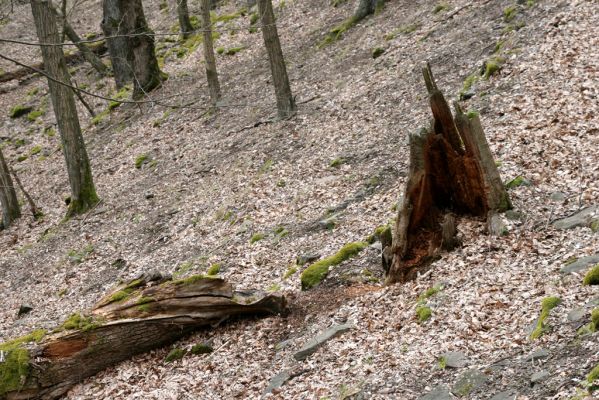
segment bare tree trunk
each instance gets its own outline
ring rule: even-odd
[[[383,6],[385,0],[360,0],[357,8],[355,12],[353,18],[355,24],[360,21],[369,15],[375,13],[375,11]]]
[[[263,37],[270,63],[277,103],[278,114],[280,118],[286,118],[294,114],[297,109],[291,90],[285,64],[277,30],[271,0],[257,0],[258,9],[261,19]]]
[[[56,13],[57,17],[63,20],[63,32],[69,39],[78,49],[81,53],[85,60],[100,74],[104,76],[108,74],[108,68],[102,62],[99,57],[94,54],[88,46],[83,43],[81,43],[81,39],[75,31],[61,12],[54,6],[52,10]]]
[[[177,11],[180,28],[182,38],[186,39],[190,36],[193,31],[193,27],[190,20],[187,2],[187,0],[176,0],[177,6]]]
[[[125,36],[128,32],[123,20],[123,14],[121,10],[121,0],[103,0],[103,18],[100,26],[105,36],[111,60],[116,86],[119,89],[133,81],[133,54],[130,47],[128,38]]]
[[[221,92],[216,65],[215,57],[214,53],[212,33],[210,17],[210,0],[202,0],[201,7],[202,26],[203,34],[203,45],[205,65],[207,79],[211,100],[214,106],[220,99],[221,97]]]
[[[2,207],[2,224],[0,225],[0,229],[8,228],[12,222],[20,217],[21,213],[15,189],[11,177],[9,168],[6,163],[0,148],[0,204]]]
[[[122,285],[98,302],[88,315],[74,314],[60,327],[52,333],[45,335],[41,332],[24,341],[37,343],[14,345],[11,353],[19,356],[20,367],[7,372],[7,382],[14,382],[4,393],[0,392],[0,398],[17,399],[54,399],[60,397],[81,380],[132,356],[170,343],[200,327],[214,326],[234,315],[284,314],[287,310],[284,296],[267,295],[254,291],[234,291],[231,285],[221,279],[201,277],[194,277],[179,281],[165,280],[158,274],[134,280]],[[35,359],[35,368],[28,366]]]
[[[49,87],[54,111],[59,128],[71,189],[71,199],[67,216],[83,213],[95,205],[99,200],[97,196],[85,144],[82,136],[72,89],[49,79],[48,80]],[[59,43],[59,37],[54,14],[51,10],[51,1],[45,0],[31,0],[31,6],[39,41],[43,43]],[[41,46],[42,54],[46,71],[52,77],[68,85],[71,84],[61,46]]]
[[[164,78],[159,68],[157,59],[155,54],[154,37],[154,33],[147,25],[141,0],[121,0],[122,14],[124,17],[123,23],[128,27],[128,33],[135,35],[128,38],[133,56],[133,99],[140,98],[145,94],[158,87],[162,82]]]
[[[471,215],[486,218],[490,215],[511,208],[510,200],[499,175],[477,114],[466,116],[457,104],[455,119],[442,93],[438,90],[429,65],[423,71],[434,120],[430,129],[424,129],[410,136],[410,169],[403,202],[397,217],[391,250],[392,260],[387,279],[387,283],[402,282],[415,278],[417,274],[439,255],[441,248],[450,249],[459,244],[456,238],[455,215]]]

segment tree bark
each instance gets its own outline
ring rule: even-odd
[[[232,286],[221,279],[201,277],[178,281],[166,280],[159,275],[151,274],[123,284],[96,304],[89,315],[74,314],[63,325],[34,344],[22,344],[13,352],[27,350],[21,358],[28,364],[12,373],[20,374],[15,382],[24,382],[0,395],[10,399],[54,399],[63,395],[76,383],[110,366],[133,356],[170,343],[198,328],[217,325],[231,316],[253,314],[284,314],[287,310],[284,297],[275,295],[263,296],[260,292],[248,291],[233,291]]]
[[[56,13],[57,17],[63,20],[63,32],[69,39],[77,48],[80,52],[83,57],[98,73],[104,76],[108,75],[108,68],[102,62],[98,56],[97,57],[85,43],[81,43],[81,39],[76,32],[68,22],[65,16],[53,5],[52,10]]]
[[[187,0],[176,0],[177,6],[177,11],[180,28],[181,34],[182,39],[187,39],[192,33],[194,29],[193,28],[189,15]]]
[[[66,86],[48,79],[48,83],[54,111],[58,125],[71,188],[71,200],[67,213],[67,217],[84,212],[94,206],[99,200],[97,196],[87,153],[81,131],[72,89]],[[47,0],[31,0],[31,6],[39,41],[43,43],[59,43],[59,37],[54,14],[51,10],[51,2]],[[71,84],[61,46],[41,46],[42,55],[47,73],[55,79],[69,85]]]
[[[216,66],[216,62],[214,53],[210,14],[210,0],[202,0],[201,7],[202,26],[203,34],[203,45],[205,65],[207,79],[211,100],[214,105],[221,99],[221,91]]]
[[[2,207],[2,224],[0,225],[0,229],[5,229],[9,227],[14,220],[18,219],[21,215],[20,209],[15,189],[13,185],[9,168],[3,156],[1,149],[0,150],[0,204]]]
[[[281,118],[288,118],[296,112],[297,108],[291,90],[279,38],[278,34],[271,0],[257,0],[258,10],[261,20],[263,38],[269,59],[276,96],[278,115]]]
[[[433,260],[439,255],[441,248],[450,249],[457,245],[455,216],[471,215],[486,218],[490,211],[501,212],[511,208],[510,200],[498,172],[477,114],[466,116],[456,103],[456,114],[454,118],[442,93],[438,90],[429,65],[423,71],[434,119],[431,127],[410,136],[410,169],[405,191],[404,200],[397,217],[391,251],[392,260],[387,279],[388,283],[402,282],[412,279]]]
[[[122,0],[103,0],[103,18],[100,26],[106,38],[107,46],[109,51],[115,83],[118,90],[133,80],[133,54],[131,50],[128,38],[125,36],[128,32],[127,26],[124,24],[123,13],[121,9],[121,4]]]
[[[358,6],[353,16],[353,22],[356,23],[360,21],[370,14],[374,14],[376,10],[380,9],[384,5],[384,0],[359,0]]]

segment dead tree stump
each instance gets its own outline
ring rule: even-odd
[[[0,345],[4,362],[0,364],[0,399],[55,399],[62,396],[76,383],[110,366],[138,354],[170,343],[199,327],[216,325],[231,316],[246,314],[275,314],[287,312],[284,296],[267,295],[254,291],[234,291],[230,284],[221,279],[200,276],[196,276],[182,280],[167,280],[156,274],[141,277],[122,285],[99,301],[88,315],[74,314],[58,328],[49,334],[41,330],[35,331],[28,335]]]
[[[464,114],[456,102],[454,117],[443,95],[436,85],[428,63],[423,72],[434,119],[430,128],[424,128],[409,137],[410,155],[410,170],[403,203],[398,213],[391,250],[392,259],[386,283],[404,282],[415,278],[417,274],[438,256],[441,248],[448,249],[455,247],[455,216],[471,215],[486,218],[489,211],[501,212],[511,208],[510,200],[501,179],[482,128],[478,113]]]

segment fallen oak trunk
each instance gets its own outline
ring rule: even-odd
[[[51,333],[37,331],[25,337],[0,345],[0,349],[4,352],[5,363],[0,363],[0,399],[54,399],[63,395],[76,383],[110,366],[133,356],[170,343],[200,327],[217,325],[231,316],[246,314],[284,314],[287,310],[284,297],[273,295],[264,296],[258,291],[234,291],[230,284],[221,279],[201,276],[195,276],[182,280],[166,280],[159,275],[141,277],[122,285],[99,301],[88,316],[73,314],[63,325]]]
[[[383,265],[391,259],[386,283],[404,282],[412,279],[438,256],[441,248],[449,250],[457,245],[454,215],[469,215],[490,218],[497,212],[505,211],[511,208],[511,202],[501,179],[487,142],[477,113],[464,114],[458,104],[454,103],[456,113],[454,117],[441,91],[437,87],[430,67],[427,63],[423,73],[434,118],[430,128],[424,128],[409,137],[410,155],[410,168],[403,203],[398,213],[391,248],[386,250]]]

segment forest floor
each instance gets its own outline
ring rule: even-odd
[[[78,110],[101,203],[86,215],[64,221],[69,186],[45,79],[36,75],[0,85],[0,138],[4,154],[45,216],[36,222],[28,213],[0,236],[0,342],[39,328],[53,328],[71,313],[87,309],[119,282],[153,269],[183,277],[204,272],[213,264],[220,264],[220,275],[238,288],[255,288],[284,293],[291,306],[291,316],[232,320],[212,329],[202,330],[170,346],[140,355],[85,380],[68,392],[67,399],[259,399],[274,376],[286,370],[294,377],[265,397],[291,399],[448,399],[457,396],[473,399],[591,399],[584,386],[587,373],[599,362],[598,333],[579,337],[576,330],[589,322],[589,310],[599,302],[598,286],[582,286],[583,270],[567,274],[560,271],[569,262],[599,253],[599,235],[587,226],[557,231],[550,222],[599,202],[599,12],[596,0],[486,1],[390,1],[381,12],[362,21],[329,46],[318,46],[328,31],[351,15],[355,3],[346,1],[336,8],[315,0],[275,2],[278,26],[292,87],[300,108],[295,118],[276,122],[268,61],[260,32],[250,33],[248,15],[235,15],[241,4],[227,3],[215,11],[222,16],[215,45],[225,51],[216,58],[225,100],[217,112],[210,112],[201,51],[177,43],[176,36],[158,35],[157,50],[169,79],[149,97],[183,107],[121,105],[93,122],[84,107]],[[464,217],[458,223],[463,245],[435,262],[430,270],[411,282],[385,287],[377,243],[337,267],[318,288],[301,292],[297,256],[333,254],[346,243],[362,240],[395,217],[408,170],[408,134],[429,123],[430,113],[420,67],[429,60],[440,88],[451,100],[457,97],[469,75],[475,76],[463,108],[478,110],[502,177],[506,183],[521,175],[525,184],[509,189],[515,211],[504,217],[509,233],[501,237],[487,236],[484,221]],[[9,22],[0,27],[0,37],[36,41],[28,6],[17,4]],[[76,83],[102,95],[116,95],[111,79],[98,77],[86,63],[69,66]],[[304,361],[294,361],[293,354],[305,343],[330,326],[348,322],[353,328],[328,342]],[[72,25],[81,33],[99,33],[100,1],[82,3],[71,13]],[[166,10],[157,2],[145,2],[149,24],[158,34],[169,33],[177,17],[170,1]],[[559,295],[562,303],[549,314],[547,333],[530,341],[530,327],[539,316],[543,298]],[[168,363],[163,359],[173,347],[185,347],[210,340],[216,352]],[[1,43],[0,52],[30,63],[40,62],[37,48]],[[442,290],[425,300],[433,315],[422,323],[415,317],[420,295],[435,285]],[[33,118],[9,118],[9,111],[18,104],[28,104],[43,115]],[[501,69],[487,79],[479,75],[484,62],[495,60]],[[447,351],[466,357],[466,367],[449,368]],[[86,97],[98,114],[108,108],[106,102]],[[34,309],[20,318],[16,314],[23,303]],[[190,0],[190,11],[198,16],[198,4]],[[381,56],[372,58],[374,48],[385,49]],[[17,68],[2,61],[4,72]]]

